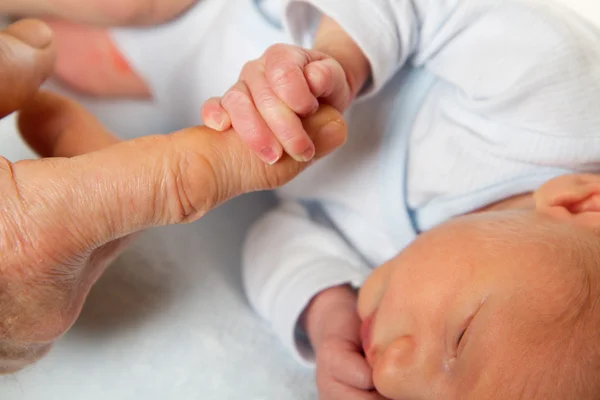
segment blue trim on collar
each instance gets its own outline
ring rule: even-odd
[[[406,247],[419,233],[415,213],[409,207],[407,197],[407,185],[408,151],[414,123],[424,100],[437,79],[434,75],[422,68],[406,67],[396,75],[384,90],[388,91],[387,100],[393,102],[390,113],[388,128],[382,143],[383,154],[381,164],[381,181],[383,214],[386,220],[389,233],[400,250]]]

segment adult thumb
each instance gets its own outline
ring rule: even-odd
[[[58,97],[50,101],[49,94],[37,96],[39,100],[30,102],[22,114],[21,128],[24,136],[47,156],[54,157],[36,161],[17,162],[12,167],[22,204],[30,205],[26,211],[36,221],[38,226],[53,235],[60,235],[62,230],[71,231],[76,227],[81,241],[96,246],[152,226],[190,222],[199,218],[221,203],[242,193],[276,188],[286,183],[308,166],[285,157],[275,165],[267,165],[245,146],[234,131],[220,133],[204,127],[193,127],[172,134],[149,136],[116,144],[94,119],[77,104]],[[304,121],[305,128],[314,141],[317,150],[316,158],[323,157],[344,143],[347,132],[341,114],[329,106],[323,106],[317,113]],[[81,143],[93,143],[89,153],[76,155],[87,150]]]

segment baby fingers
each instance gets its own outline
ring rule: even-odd
[[[282,148],[255,106],[250,90],[244,81],[239,81],[222,97],[221,104],[229,116],[232,126],[245,144],[260,157],[264,161],[272,165],[281,158],[282,152]]]
[[[365,358],[360,352],[358,344],[345,340],[336,339],[324,342],[322,346],[317,352],[317,373],[318,377],[325,377],[330,376],[340,383],[362,390],[369,390],[375,387],[372,378],[372,371]]]
[[[221,104],[221,97],[214,97],[207,100],[202,106],[201,115],[203,121],[206,126],[214,130],[222,132],[231,128],[231,120],[227,112]]]
[[[375,391],[369,391],[357,389],[337,382],[332,382],[326,387],[319,387],[319,400],[341,400],[339,399],[348,400],[385,400],[380,394]]]
[[[269,48],[265,53],[263,57],[264,61],[264,74],[269,85],[273,91],[281,101],[295,113],[301,116],[307,116],[313,114],[318,109],[319,105],[317,97],[311,91],[306,79],[304,72],[304,68],[312,59],[309,53],[305,50],[299,47],[281,44],[277,44]]]
[[[312,93],[318,98],[342,112],[347,108],[352,96],[351,89],[346,78],[346,75],[341,65],[335,60],[331,58],[327,58],[309,63],[303,70]]]
[[[369,390],[375,387],[372,378],[372,371],[365,359],[360,353],[354,352],[348,352],[342,357],[332,360],[332,366],[334,373],[334,377],[340,382],[362,390]]]
[[[284,151],[298,161],[304,162],[313,159],[315,152],[314,145],[305,131],[298,115],[284,104],[270,86],[265,76],[262,62],[258,61],[247,64],[244,68],[241,75],[242,81],[250,93],[252,104],[262,120],[262,126],[256,125],[255,130],[259,132],[258,137],[274,137],[282,147]],[[228,100],[227,93],[221,103],[231,116],[234,126],[237,130],[235,110],[231,109],[230,98]]]

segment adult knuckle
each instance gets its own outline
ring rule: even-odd
[[[192,219],[199,213],[202,206],[197,204],[194,200],[193,195],[193,191],[186,179],[184,179],[185,174],[190,170],[192,163],[205,164],[205,173],[209,174],[211,170],[210,166],[199,158],[192,161],[192,155],[188,152],[184,150],[175,157],[173,157],[173,161],[169,162],[165,174],[165,181],[167,195],[168,215],[168,222],[183,223]]]
[[[165,157],[169,161],[164,169],[163,178],[166,200],[165,219],[167,223],[184,223],[191,222],[199,218],[222,201],[222,178],[214,164],[214,158],[209,159],[206,154],[194,151],[188,148],[177,146],[168,151],[172,153]]]

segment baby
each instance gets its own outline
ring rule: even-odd
[[[300,44],[312,43],[312,49],[277,44],[243,68],[238,82],[222,97],[209,100],[202,109],[205,122],[216,130],[232,126],[267,163],[276,162],[284,151],[299,160],[310,161],[315,151],[298,118],[313,112],[322,100],[344,111],[356,95],[372,97],[348,110],[348,124],[351,130],[348,146],[280,191],[281,205],[262,219],[248,235],[244,261],[245,283],[253,306],[300,359],[311,362],[316,357],[317,381],[322,399],[534,399],[600,399],[600,275],[600,175],[582,174],[600,170],[600,6],[590,1],[481,0],[419,1],[308,0],[288,2],[285,23]],[[360,318],[354,313],[355,295],[351,287],[360,285],[363,273],[377,267],[364,283],[358,301]]]
[[[486,210],[451,220],[421,235],[398,255],[375,270],[362,287],[359,298],[359,312],[363,320],[362,339],[367,360],[374,370],[374,382],[379,392],[393,399],[596,399],[600,396],[600,269],[598,263],[600,248],[600,190],[600,175],[567,175],[550,181],[533,194],[499,203]]]
[[[557,0],[356,0],[264,1],[251,9],[249,0],[239,0],[224,13],[216,12],[202,23],[197,6],[172,25],[143,32],[117,32],[101,38],[116,65],[130,65],[120,75],[140,80],[145,93],[166,104],[183,123],[192,123],[197,105],[234,81],[231,67],[269,41],[286,41],[286,36],[258,15],[284,6],[284,23],[298,43],[313,49],[278,44],[244,67],[241,78],[225,96],[209,100],[201,110],[206,124],[222,130],[232,124],[244,139],[266,162],[275,163],[284,151],[300,160],[312,160],[313,146],[299,124],[298,116],[312,113],[320,100],[343,110],[359,95],[346,116],[351,135],[345,148],[317,164],[279,192],[282,204],[259,221],[249,234],[244,257],[244,281],[252,305],[299,360],[317,365],[317,384],[322,399],[598,399],[600,395],[600,269],[595,266],[600,254],[600,177],[600,104],[600,18],[593,2]],[[98,85],[99,89],[132,96],[126,85]],[[87,81],[67,72],[62,77],[83,86]],[[354,287],[360,287],[357,313]],[[219,72],[207,73],[210,64]]]

